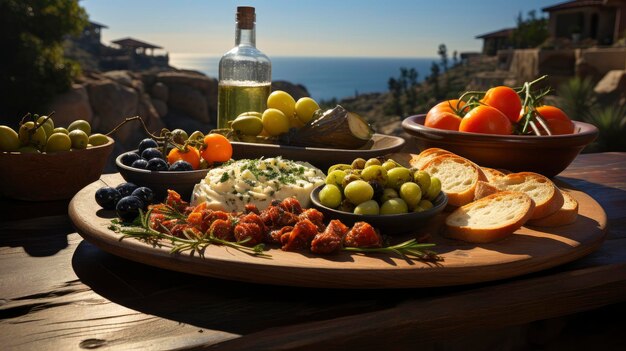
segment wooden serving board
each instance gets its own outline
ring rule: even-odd
[[[440,225],[446,214],[433,219],[427,227],[419,229],[419,234],[429,233],[436,246],[432,249],[444,258],[443,262],[429,263],[380,254],[363,255],[344,252],[335,255],[321,256],[306,252],[285,252],[277,248],[267,249],[272,258],[254,257],[227,247],[211,245],[207,248],[203,257],[193,256],[188,253],[170,254],[169,249],[154,247],[131,237],[120,241],[121,235],[108,229],[111,219],[115,217],[115,212],[102,210],[95,201],[95,191],[106,184],[99,180],[82,189],[72,200],[69,206],[69,214],[78,232],[88,241],[108,252],[131,260],[171,270],[212,277],[256,283],[329,288],[407,288],[444,286],[468,284],[508,278],[542,270],[575,260],[590,253],[599,247],[605,238],[607,221],[605,212],[593,198],[564,184],[559,184],[563,190],[568,192],[579,201],[579,215],[575,223],[557,228],[529,228],[523,227],[510,237],[498,242],[486,244],[471,244],[444,238],[438,233]],[[122,177],[107,178],[109,184],[122,183]]]

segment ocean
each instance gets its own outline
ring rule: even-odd
[[[270,57],[272,64],[272,79],[287,81],[305,86],[312,98],[318,101],[324,100],[348,98],[359,94],[377,92],[388,92],[388,79],[400,77],[400,68],[414,68],[418,73],[418,81],[421,81],[430,74],[430,68],[433,61],[438,62],[438,58],[369,58],[347,57]],[[208,76],[218,78],[218,72],[219,56],[213,56],[193,54],[170,54],[170,65],[180,69],[188,69],[200,71]]]

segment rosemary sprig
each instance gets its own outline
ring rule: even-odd
[[[393,253],[404,259],[415,258],[426,261],[441,261],[444,259],[434,252],[429,250],[424,250],[424,248],[435,246],[433,243],[420,243],[415,239],[411,239],[404,242],[391,246],[376,248],[365,248],[345,247],[341,250],[352,252],[365,253],[387,253],[385,254]]]
[[[247,241],[233,242],[221,239],[214,236],[208,231],[202,235],[198,236],[190,230],[182,231],[186,238],[177,237],[173,235],[164,227],[165,233],[150,228],[149,223],[149,218],[152,210],[148,210],[145,214],[140,210],[140,215],[135,223],[128,225],[113,220],[110,230],[123,234],[119,241],[129,238],[134,238],[148,243],[158,247],[169,247],[171,253],[181,253],[189,250],[192,254],[197,253],[203,257],[205,248],[211,245],[220,245],[230,247],[250,255],[262,257],[272,257],[264,252],[264,244],[260,244],[250,247],[244,245]],[[160,208],[161,213],[168,219],[177,219],[184,223],[184,215],[172,207],[167,205]]]

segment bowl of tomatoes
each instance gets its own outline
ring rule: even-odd
[[[157,200],[165,199],[168,190],[173,190],[180,194],[184,200],[189,201],[195,185],[205,178],[210,168],[232,159],[232,146],[226,138],[219,134],[209,134],[200,138],[195,142],[188,142],[184,140],[179,143],[172,143],[164,147],[163,143],[150,138],[146,138],[140,142],[137,149],[125,152],[116,157],[116,167],[125,181],[152,189]]]
[[[485,93],[474,99],[463,96],[458,99],[443,101],[436,105],[426,114],[410,116],[403,120],[402,127],[409,134],[415,137],[418,148],[422,150],[433,147],[442,148],[467,158],[481,166],[508,170],[513,172],[530,171],[553,177],[563,171],[586,146],[596,139],[599,133],[597,127],[587,123],[571,120],[559,107],[538,104],[536,96],[530,95],[527,99],[524,93],[508,87],[493,87]]]

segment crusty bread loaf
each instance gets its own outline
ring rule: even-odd
[[[448,204],[457,207],[470,203],[474,198],[475,189],[478,181],[486,181],[487,179],[482,170],[470,161],[462,157],[452,154],[443,154],[432,159],[421,168],[432,176],[440,179],[442,186],[442,190],[448,197]]]
[[[564,199],[564,204],[559,210],[552,214],[542,218],[534,219],[528,221],[527,224],[534,226],[551,227],[555,227],[573,223],[575,222],[578,216],[578,208],[579,206],[577,200],[568,193],[566,192],[562,192]]]
[[[446,235],[451,238],[474,243],[486,243],[502,239],[510,235],[523,225],[530,217],[533,212],[534,206],[533,200],[523,192],[509,191],[502,191],[470,203],[455,210],[446,219]]]
[[[488,182],[482,181],[483,180],[479,181],[478,180],[476,187],[474,191],[474,201],[493,194],[499,192],[500,190],[494,185]]]
[[[429,148],[424,150],[410,161],[410,165],[415,168],[420,169],[427,163],[434,158],[441,155],[448,154],[454,154],[449,151],[439,148]]]
[[[564,200],[562,193],[554,184],[551,180],[544,176],[533,172],[520,172],[506,175],[495,180],[494,184],[499,190],[517,191],[524,192],[533,199],[535,206],[531,219],[535,219],[545,217],[557,211],[563,206]]]

